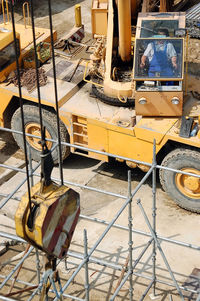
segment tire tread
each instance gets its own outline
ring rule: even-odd
[[[182,159],[183,157],[187,158],[192,158],[199,161],[200,163],[200,152],[187,148],[179,148],[170,152],[163,160],[161,165],[166,167],[168,166],[170,161],[175,160],[175,159],[178,160]],[[165,180],[165,171],[162,169],[161,168],[159,174],[160,182],[162,187],[170,196],[172,195],[172,191],[169,188]],[[200,213],[200,204],[198,209],[190,205],[189,206],[185,205],[182,201],[176,199],[175,202],[181,207],[185,209],[193,212]],[[188,199],[188,203],[190,201],[191,204],[191,199],[190,199],[185,196],[184,197]]]
[[[55,114],[49,110],[45,109],[42,109],[42,116],[43,120],[46,119],[46,120],[52,127],[57,128],[57,118]],[[24,115],[29,116],[37,115],[38,113],[38,107],[35,105],[25,104],[23,108],[24,112]],[[69,142],[69,138],[67,130],[63,122],[60,119],[60,133],[61,141],[64,142]],[[11,121],[11,128],[15,130],[15,125],[16,121],[21,123],[21,108],[18,108],[13,115]],[[62,157],[63,161],[70,153],[70,151],[69,147],[65,146],[66,147],[62,147]],[[13,135],[15,140],[19,146],[19,147],[23,149],[23,145],[19,140],[18,135],[14,134]],[[58,162],[58,158],[53,161],[56,165]],[[34,155],[34,160],[39,161],[35,156]]]

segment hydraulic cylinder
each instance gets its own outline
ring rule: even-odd
[[[131,57],[131,0],[118,0],[118,15],[119,35],[119,54],[122,60],[122,61],[126,62],[130,61]]]

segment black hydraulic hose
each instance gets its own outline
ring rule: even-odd
[[[60,134],[59,118],[59,114],[58,97],[57,89],[56,74],[55,58],[54,49],[53,31],[52,20],[52,15],[51,4],[51,0],[48,0],[49,14],[49,19],[51,38],[51,44],[52,56],[53,68],[54,86],[55,98],[56,108],[57,126],[58,139],[59,157],[59,165],[60,175],[61,185],[65,184],[64,183],[63,175],[62,156],[62,150]]]
[[[30,214],[30,221],[31,225],[33,225],[32,208],[31,200],[30,183],[29,177],[28,162],[28,158],[26,141],[25,130],[24,116],[23,105],[22,95],[21,84],[20,72],[18,56],[19,51],[19,46],[17,42],[16,32],[15,28],[14,11],[13,9],[14,5],[13,1],[11,2],[10,3],[10,7],[12,23],[13,34],[14,40],[15,52],[16,66],[17,72],[17,76],[19,95],[19,101],[21,110],[22,130],[23,134],[23,138],[25,157],[26,173],[27,181],[28,195]]]

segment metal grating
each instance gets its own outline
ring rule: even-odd
[[[186,11],[186,18],[187,20],[194,19],[200,22],[200,3],[199,3],[195,5],[191,8]]]

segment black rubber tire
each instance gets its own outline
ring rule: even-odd
[[[185,209],[193,212],[200,213],[200,199],[195,198],[191,198],[185,194],[182,193],[177,186],[175,181],[175,177],[176,173],[166,170],[160,169],[159,174],[160,178],[160,182],[163,188],[172,199],[181,207]],[[179,148],[169,153],[163,160],[161,165],[167,167],[176,169],[191,168],[195,169],[200,171],[200,153],[194,150],[186,149]]]
[[[117,98],[113,98],[108,96],[103,93],[102,88],[94,85],[92,85],[92,93],[99,99],[103,102],[107,104],[115,106],[128,107],[134,107],[135,103],[134,99],[127,98],[127,102],[122,102]]]
[[[43,126],[45,126],[50,135],[52,140],[57,140],[57,121],[56,114],[46,109],[42,109]],[[32,122],[40,124],[39,115],[39,110],[37,106],[31,105],[24,105],[24,121],[25,127],[28,123]],[[21,113],[21,109],[18,108],[13,115],[11,121],[11,127],[13,130],[22,131]],[[69,142],[69,135],[67,130],[65,126],[61,120],[60,122],[60,134],[62,142]],[[32,159],[36,161],[40,161],[40,151],[33,147],[29,143],[31,151]],[[24,150],[23,136],[20,134],[13,133],[13,136],[19,147]],[[62,145],[62,159],[64,160],[70,153],[70,149],[68,146]],[[59,156],[58,151],[58,147],[52,152],[53,161],[57,165]]]

